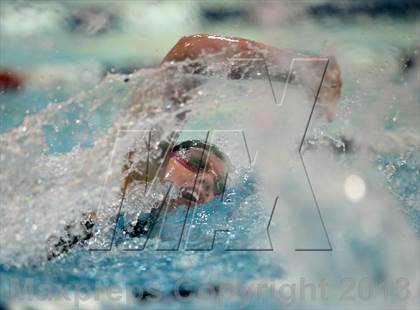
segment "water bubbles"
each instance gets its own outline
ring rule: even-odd
[[[384,173],[387,179],[390,180],[393,176],[395,173],[397,169],[393,164],[388,164],[388,166],[387,164],[383,170]]]

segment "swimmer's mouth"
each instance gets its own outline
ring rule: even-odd
[[[185,200],[193,202],[199,202],[200,198],[200,194],[192,189],[185,188],[181,188],[179,197]]]

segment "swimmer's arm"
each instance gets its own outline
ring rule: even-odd
[[[181,38],[162,60],[159,66],[162,66],[167,63],[183,61],[188,59],[201,61],[190,64],[197,72],[204,71],[206,64],[213,62],[225,62],[230,59],[240,60],[241,65],[248,61],[249,65],[247,70],[252,69],[259,70],[261,69],[254,60],[263,58],[269,69],[269,74],[272,79],[285,79],[288,74],[291,62],[295,58],[325,59],[325,57],[314,57],[292,52],[288,50],[270,46],[254,41],[241,38],[207,35],[201,34]],[[340,97],[342,84],[340,74],[340,70],[334,57],[330,57],[327,69],[319,96],[320,100],[329,103],[330,107],[335,107]],[[312,94],[316,93],[319,83],[319,75],[322,70],[319,70],[321,63],[315,61],[312,72],[303,71],[294,76],[295,80],[302,83],[307,91]],[[232,64],[229,76],[233,77],[236,68]]]
[[[273,47],[254,41],[240,38],[219,36],[202,34],[190,36],[182,37],[161,61],[160,65],[170,62],[183,61],[187,59],[194,60],[206,55],[211,57],[212,60],[221,61],[240,56],[244,58],[258,59],[263,57],[273,65],[275,57],[278,65],[279,61],[284,63],[284,67],[288,68],[292,59],[303,55],[297,54],[287,50]]]

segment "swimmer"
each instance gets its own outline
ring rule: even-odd
[[[160,165],[155,162],[150,164],[150,169],[145,169],[145,163],[140,162],[133,168],[130,160],[133,153],[128,154],[129,163],[122,168],[126,175],[122,189],[122,200],[130,187],[136,182],[144,183],[156,177],[162,182],[169,182],[178,189],[180,194],[177,198],[170,202],[170,207],[184,205],[189,207],[207,203],[223,193],[230,166],[230,162],[227,156],[215,146],[198,140],[188,140],[173,146],[167,157],[160,159],[164,161],[160,172],[156,171]],[[80,224],[66,225],[65,230],[65,235],[60,237],[58,241],[48,250],[48,261],[67,252],[76,245],[81,245],[93,236],[93,230],[96,220],[96,212],[90,212]],[[132,223],[129,227],[123,228],[124,232],[131,237],[137,237],[144,236],[150,233],[159,214],[158,209],[154,207],[149,214],[141,214],[136,222]],[[169,147],[165,145],[160,147]],[[148,171],[147,175],[144,171]]]
[[[3,92],[8,92],[10,91],[15,92],[21,90],[25,84],[26,80],[26,77],[16,71],[8,70],[0,68],[0,95],[2,91]]]
[[[247,78],[260,78],[257,73],[261,72],[262,61],[254,61],[263,59],[268,68],[271,78],[286,81],[293,58],[309,58],[314,59],[318,57],[311,57],[241,38],[200,34],[181,38],[167,54],[160,63],[157,73],[175,68],[187,73],[209,75],[220,74],[230,79]],[[188,141],[178,145],[173,149],[164,165],[163,173],[160,177],[162,181],[169,181],[181,190],[182,196],[176,203],[183,204],[191,201],[200,204],[209,202],[221,193],[222,182],[228,170],[226,166],[227,158],[221,151],[200,141]],[[341,92],[341,84],[340,71],[335,58],[331,57],[327,67],[318,99],[327,106],[326,117],[331,120]],[[122,191],[125,192],[135,180],[140,181],[152,180],[156,175],[144,175],[145,162],[135,167],[132,159],[133,151],[127,155],[128,163],[123,167],[123,171],[127,173]],[[308,94],[316,92],[319,82],[317,78],[311,79],[316,69],[316,65],[304,71],[294,72],[293,82],[301,82]],[[176,103],[188,100],[186,93],[198,85],[195,83],[185,83],[169,88],[164,95]],[[202,155],[208,157],[207,168],[200,172],[198,180],[203,189],[192,190],[196,174],[198,173],[197,165],[204,164],[200,161]],[[143,92],[135,97],[136,104],[147,95]],[[157,163],[151,163],[156,168],[151,170],[156,170]],[[232,58],[239,61],[231,62]],[[161,153],[166,153],[163,148]],[[203,150],[207,150],[203,155]],[[181,64],[180,68],[177,64]]]
[[[163,182],[168,182],[172,184],[178,189],[180,194],[178,198],[171,202],[174,207],[183,205],[194,206],[207,203],[219,196],[223,192],[230,166],[228,157],[215,146],[202,141],[190,140],[179,143],[171,148],[170,143],[161,143],[162,157],[152,163],[134,162],[133,158],[134,152],[128,152],[127,161],[122,170],[125,176],[121,189],[123,200],[125,195],[136,182],[148,182],[157,177]],[[179,68],[176,64],[182,64],[180,69],[185,73],[209,75],[220,74],[230,79],[249,78],[260,78],[258,74],[262,69],[262,63],[254,60],[264,59],[263,64],[267,66],[271,79],[286,81],[292,58],[303,58],[307,56],[246,39],[211,35],[200,34],[181,38],[162,60],[157,72]],[[326,107],[326,117],[331,120],[341,92],[340,70],[333,56],[328,64],[318,98]],[[49,259],[57,256],[78,244],[82,244],[92,236],[92,229],[96,220],[96,213],[91,211],[81,223],[82,229],[82,234],[75,235],[71,232],[75,225],[71,225],[66,229],[67,235],[59,239],[48,255]],[[312,72],[295,71],[292,77],[294,82],[302,84],[309,95],[314,95],[318,88],[319,78],[314,78],[315,66]],[[166,89],[164,96],[176,103],[188,100],[186,93],[197,85],[196,83],[184,84]],[[135,237],[143,235],[150,230],[156,212],[151,212],[149,218],[138,219],[128,231],[130,236]],[[136,103],[142,100],[147,94],[143,92],[137,95],[135,99]],[[163,162],[162,168],[158,173],[159,161]],[[231,59],[239,60],[232,65]]]

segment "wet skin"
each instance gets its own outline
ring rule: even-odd
[[[180,196],[174,201],[174,205],[184,205],[191,206],[208,203],[218,196],[223,191],[224,183],[228,169],[227,165],[218,157],[212,153],[198,148],[193,148],[187,151],[188,155],[183,155],[182,152],[172,153],[169,157],[160,176],[161,181],[168,181],[174,185],[180,192]],[[195,164],[190,164],[195,162]]]
[[[193,73],[205,72],[205,67],[211,63],[220,62],[224,62],[230,59],[247,59],[264,58],[272,74],[288,72],[292,60],[296,58],[305,58],[314,60],[313,67],[307,72],[301,72],[298,78],[303,85],[305,90],[312,98],[317,92],[319,85],[319,75],[311,75],[311,70],[318,73],[319,67],[318,59],[324,59],[327,57],[305,55],[281,48],[275,47],[251,40],[236,37],[232,37],[204,34],[199,34],[195,35],[182,37],[166,55],[161,62],[160,66],[174,62],[179,62],[187,60],[199,60],[199,68],[194,67]],[[328,56],[328,64],[320,91],[318,95],[318,99],[325,107],[325,115],[327,119],[331,121],[334,116],[334,112],[341,95],[342,82],[340,69],[334,56]],[[250,59],[249,64],[251,69],[259,70]],[[230,69],[234,70],[234,66]]]

